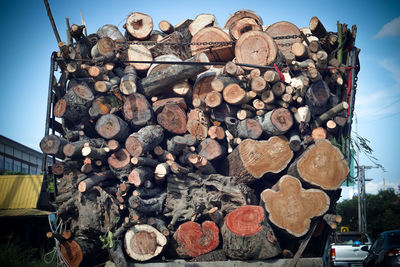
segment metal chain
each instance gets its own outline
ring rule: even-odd
[[[175,46],[173,45],[186,46],[203,46],[218,47],[231,45],[235,44],[236,41],[214,42],[166,42],[162,43],[155,41],[118,41],[116,42],[120,44],[141,45],[148,45],[148,46],[160,44],[160,45]],[[285,36],[279,36],[271,37],[275,40],[286,40],[291,39],[302,38],[302,36],[300,35],[287,35]],[[305,37],[309,37],[313,35],[309,33],[308,34],[304,34]],[[288,45],[286,44],[279,44],[282,45]]]

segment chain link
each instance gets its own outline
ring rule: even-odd
[[[140,45],[146,45],[148,46],[157,45],[176,46],[174,45],[185,46],[203,46],[218,47],[225,46],[234,45],[236,41],[214,42],[163,42],[165,43],[154,41],[117,41],[118,44]],[[285,36],[279,36],[271,37],[275,40],[287,40],[291,39],[302,38],[302,36],[300,35],[287,35]],[[292,44],[288,43],[286,44],[279,44],[282,46],[289,46]],[[308,34],[304,34],[305,37],[309,37],[313,35],[309,33]]]

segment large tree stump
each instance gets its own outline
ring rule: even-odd
[[[270,189],[264,190],[261,194],[261,199],[265,208],[269,215],[270,222],[294,236],[299,237],[305,235],[310,228],[311,219],[314,217],[323,215],[328,209],[330,204],[330,200],[326,193],[318,189],[310,189],[306,190],[302,188],[300,181],[294,177],[289,175],[285,175]]]
[[[139,131],[132,134],[126,139],[125,144],[126,149],[130,154],[131,156],[136,157],[140,156],[147,152],[152,150],[162,142],[164,138],[164,131],[162,127],[158,125],[148,125],[148,126],[141,128]]]
[[[189,173],[183,177],[175,175],[168,176],[167,181],[167,197],[163,214],[167,217],[171,217],[170,226],[172,229],[178,221],[196,220],[204,216],[208,216],[210,210],[216,207],[224,214],[225,214],[240,206],[248,204],[253,204],[256,202],[254,194],[250,188],[243,184],[236,184],[231,178],[217,174],[203,175]]]
[[[227,169],[228,175],[234,177],[237,183],[250,183],[259,179],[268,173],[278,173],[287,167],[293,156],[293,151],[289,148],[289,143],[285,138],[274,136],[265,141],[258,141],[247,139],[240,143],[226,159]]]
[[[163,249],[167,242],[166,237],[153,227],[149,225],[143,224],[134,226],[125,233],[124,241],[125,247],[126,252],[132,259],[140,261],[146,261],[155,257],[161,253]]]
[[[297,158],[289,167],[288,173],[310,184],[315,185],[325,190],[335,190],[341,185],[346,178],[349,171],[348,165],[341,152],[337,147],[332,145],[329,140],[323,139],[315,140],[315,144],[308,147],[306,151]]]
[[[233,259],[267,259],[277,256],[281,251],[279,244],[269,224],[267,223],[263,208],[259,206],[246,205],[237,208],[225,216],[225,221],[221,231],[223,239],[223,249],[227,256]]]
[[[201,225],[195,222],[188,221],[180,225],[174,235],[174,238],[177,244],[176,252],[179,256],[184,257],[196,257],[203,254],[207,253],[215,249],[219,244],[219,229],[215,223],[211,221],[204,221]]]

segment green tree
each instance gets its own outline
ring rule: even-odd
[[[387,230],[400,229],[400,193],[395,191],[392,187],[386,190],[380,190],[378,194],[374,195],[370,194],[366,194],[367,231],[372,239],[376,239],[379,233]],[[358,231],[358,201],[357,197],[352,199],[343,201],[337,204],[337,213],[341,215],[343,219],[341,226],[348,226],[351,230]]]

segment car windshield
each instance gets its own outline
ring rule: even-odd
[[[337,243],[348,244],[352,244],[357,241],[361,242],[361,244],[368,243],[368,239],[364,236],[366,235],[358,234],[352,234],[340,235],[338,234],[336,239],[335,242]]]
[[[389,244],[394,245],[400,245],[400,232],[396,233],[390,233],[388,237],[389,243]]]

